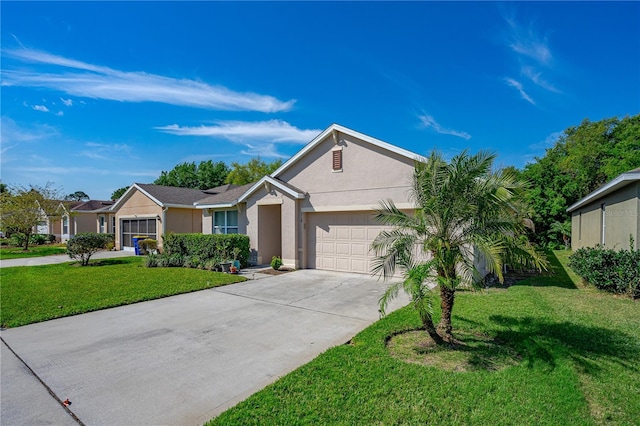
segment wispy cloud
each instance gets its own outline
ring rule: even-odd
[[[542,72],[536,70],[530,66],[523,66],[521,69],[521,74],[531,80],[535,84],[549,91],[557,93],[561,93],[561,91],[552,84],[542,78]]]
[[[429,128],[433,129],[436,133],[450,135],[462,138],[466,140],[471,139],[471,135],[467,132],[450,129],[442,127],[433,117],[427,114],[423,114],[418,117],[423,128]]]
[[[536,143],[529,145],[529,148],[536,151],[541,151],[553,147],[560,138],[564,133],[563,131],[556,131],[558,132],[553,132],[546,136],[546,138]]]
[[[3,57],[19,61],[23,65],[12,69],[6,69],[6,58],[2,71],[2,86],[37,87],[60,91],[72,96],[128,102],[156,102],[174,105],[220,110],[274,112],[291,110],[296,100],[283,101],[271,96],[247,92],[237,92],[222,86],[217,86],[190,79],[181,79],[140,72],[129,72],[116,70],[108,67],[91,64],[41,51],[29,49],[3,49]],[[27,69],[23,64],[33,64],[35,69]]]
[[[553,71],[555,67],[555,63],[554,56],[549,45],[549,41],[547,37],[542,35],[535,27],[534,22],[524,25],[519,22],[513,16],[502,16],[509,27],[504,37],[504,43],[514,55],[518,63],[520,70],[520,76],[538,87],[550,92],[557,93],[563,93],[555,84],[551,83],[547,78],[543,77],[544,73],[548,73]],[[531,97],[525,91],[522,82],[516,80],[511,78],[505,78],[507,84],[519,90],[523,99],[532,104],[535,105]]]
[[[507,84],[508,85],[515,88],[520,94],[522,98],[528,102],[533,105],[536,105],[535,101],[524,91],[522,84],[518,81],[514,79],[510,78],[505,78],[504,80]]]
[[[521,25],[512,17],[504,17],[510,28],[510,33],[507,39],[507,44],[515,53],[532,59],[542,65],[550,65],[553,59],[553,56],[549,47],[547,38],[539,35],[535,30],[532,23],[527,27]]]
[[[121,158],[115,154],[121,155],[119,153],[128,153],[132,150],[127,144],[109,144],[90,142],[85,143],[85,145],[88,149],[78,151],[75,155],[96,160],[116,160]]]
[[[166,126],[156,127],[154,129],[167,133],[183,136],[204,136],[222,138],[235,142],[242,143],[264,141],[271,143],[306,143],[310,141],[322,131],[315,129],[300,129],[282,120],[269,120],[267,121],[254,122],[234,121],[220,121],[213,125],[203,125],[194,127],[184,126],[180,126],[176,124]]]
[[[60,98],[60,99],[65,106],[69,107],[73,106],[73,100],[71,99],[65,99],[61,97]]]
[[[36,141],[41,140],[58,135],[58,131],[53,127],[46,125],[33,125],[29,127],[24,127],[19,125],[12,119],[6,116],[2,116],[0,123],[0,134],[1,136],[0,141],[2,146]]]
[[[32,108],[33,109],[37,111],[45,112],[49,112],[49,110],[46,106],[42,105],[33,105]]]

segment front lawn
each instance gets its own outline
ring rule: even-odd
[[[469,336],[488,336],[512,354],[512,360],[498,369],[480,368],[466,372],[400,361],[390,355],[386,342],[395,334],[418,327],[420,322],[416,314],[408,308],[401,309],[363,331],[348,344],[330,349],[310,363],[300,368],[211,421],[208,425],[265,424],[341,424],[358,425],[381,424],[496,425],[580,425],[603,424],[623,425],[638,424],[640,411],[640,304],[629,299],[599,292],[590,287],[585,288],[566,266],[568,252],[556,252],[550,256],[556,272],[555,276],[531,278],[507,289],[493,289],[482,292],[461,292],[457,295],[453,318],[454,332],[462,340],[469,340]],[[466,357],[473,362],[487,355],[468,344]]]
[[[203,270],[183,268],[144,268],[142,256],[111,259],[95,260],[88,266],[82,267],[75,263],[26,267],[13,267],[0,269],[0,321],[2,327],[13,327],[86,312],[220,286],[245,280],[243,277]]]
[[[24,251],[22,247],[4,247],[0,248],[0,259],[4,260],[21,258],[40,257],[45,256],[65,254],[66,252],[66,245],[42,245],[40,246],[30,246],[28,250]]]

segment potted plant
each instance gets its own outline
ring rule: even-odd
[[[229,259],[229,245],[227,241],[223,241],[220,248],[221,254],[221,258],[223,259],[220,264],[223,272],[230,272],[230,269],[232,265],[232,261],[230,260]]]
[[[238,258],[240,252],[240,248],[238,247],[234,247],[232,251],[233,257],[233,265],[239,272],[240,268],[240,261]]]
[[[232,274],[237,274],[238,272],[238,267],[237,269],[235,265],[232,265],[229,272]]]

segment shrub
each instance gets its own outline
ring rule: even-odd
[[[91,232],[80,233],[72,237],[67,243],[67,252],[71,258],[80,261],[81,265],[84,266],[88,265],[89,260],[92,255],[99,251],[106,249],[109,243],[114,241],[114,234],[107,234]]]
[[[157,254],[153,253],[149,253],[146,258],[144,263],[145,267],[149,267],[149,268],[153,267],[157,267],[159,263],[159,257]]]
[[[137,244],[142,251],[142,253],[149,253],[156,252],[157,250],[157,240],[156,240],[148,238],[137,242],[139,243]]]
[[[618,250],[606,249],[599,245],[594,248],[581,248],[570,256],[569,266],[587,282],[600,289],[615,293],[627,293],[633,298],[640,298],[640,250]]]
[[[271,267],[275,270],[279,270],[282,265],[282,261],[280,257],[276,256],[273,256],[271,262]]]
[[[44,234],[31,234],[29,238],[29,240],[30,244],[35,245],[41,245],[46,243],[47,241],[47,236]]]
[[[12,234],[10,238],[12,246],[13,245],[19,247],[24,246],[24,245],[26,241],[26,235],[22,233],[17,232]]]
[[[249,254],[249,236],[238,234],[176,234],[170,233],[163,236],[163,250],[165,254],[170,255],[178,254],[182,256],[198,256],[202,262],[211,259],[231,260],[231,257],[235,255],[240,262],[245,268],[248,264]]]

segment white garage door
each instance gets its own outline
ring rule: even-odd
[[[345,212],[341,213],[314,213],[309,215],[308,222],[308,264],[310,268],[350,272],[364,273],[369,274],[372,268],[372,262],[375,256],[369,252],[370,244],[381,231],[389,228],[377,224],[371,212]]]

